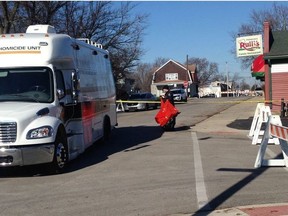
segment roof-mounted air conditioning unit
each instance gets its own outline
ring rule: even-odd
[[[56,32],[54,27],[49,25],[32,25],[28,26],[28,27],[26,31],[26,33],[56,33]]]

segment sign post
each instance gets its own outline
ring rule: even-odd
[[[188,98],[188,81],[184,81],[183,85],[186,91],[186,94]]]

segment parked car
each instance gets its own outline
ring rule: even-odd
[[[215,98],[216,97],[214,93],[210,93],[208,94],[204,95],[200,98]]]
[[[263,89],[258,87],[259,88],[255,88],[255,96],[263,96],[264,94],[264,93]]]
[[[169,90],[173,93],[174,100],[177,101],[183,101],[187,102],[187,95],[184,89],[173,89]]]
[[[153,109],[157,109],[159,103],[156,97],[152,94],[148,92],[146,93],[135,93],[130,95],[127,101],[135,101],[135,103],[133,102],[131,104],[131,102],[123,104],[125,112],[132,111],[143,110],[147,110],[151,108]],[[142,101],[144,102],[141,102]],[[154,102],[156,103],[153,103]]]

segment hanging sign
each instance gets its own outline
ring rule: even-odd
[[[242,57],[259,55],[263,54],[263,50],[262,35],[255,35],[251,36],[248,36],[236,38],[236,47],[237,57]]]

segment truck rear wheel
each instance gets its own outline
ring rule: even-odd
[[[107,117],[104,119],[103,128],[103,136],[101,140],[102,143],[104,143],[108,141],[110,137],[111,131],[111,125],[109,117]]]

